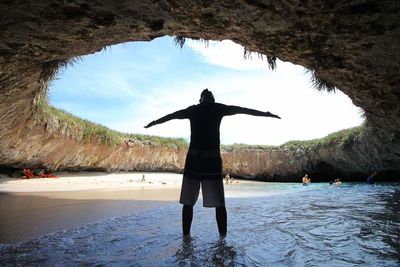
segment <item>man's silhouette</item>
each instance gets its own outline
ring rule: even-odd
[[[220,134],[219,130],[221,121],[224,116],[239,114],[246,114],[256,116],[260,116],[271,117],[280,119],[280,117],[269,112],[265,112],[236,106],[232,106],[216,103],[212,92],[206,89],[201,92],[200,103],[167,115],[148,124],[145,128],[160,124],[173,119],[189,119],[191,127],[191,137],[190,144],[186,159],[180,198],[180,203],[183,204],[182,219],[183,234],[186,236],[190,234],[190,230],[193,216],[193,207],[197,201],[201,184],[203,199],[203,207],[216,207],[216,218],[219,232],[221,236],[225,236],[227,231],[227,215],[225,205],[223,182],[222,161],[220,154]]]

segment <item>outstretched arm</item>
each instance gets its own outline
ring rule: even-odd
[[[185,110],[180,110],[173,113],[167,115],[151,122],[143,128],[148,128],[153,126],[159,124],[166,122],[173,119],[185,119],[186,117],[186,115]]]
[[[237,106],[228,106],[228,111],[226,115],[244,114],[256,116],[260,116],[271,117],[281,119],[280,117],[276,115],[269,112],[265,112],[253,109],[246,108]]]

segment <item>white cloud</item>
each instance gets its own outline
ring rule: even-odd
[[[259,58],[256,53],[252,53],[251,57],[246,59],[244,57],[244,47],[229,40],[224,40],[219,42],[215,41],[209,41],[207,46],[201,42],[193,40],[188,40],[187,45],[202,57],[205,62],[212,65],[223,67],[235,70],[255,70],[257,71],[262,70],[269,71],[268,65],[265,56],[264,59]],[[278,58],[277,63],[277,67],[284,72],[289,72],[296,71],[294,72],[304,71],[304,68],[291,64],[283,64]]]
[[[204,43],[192,40],[188,40],[187,45],[202,56],[207,63],[209,64],[237,70],[258,70],[267,69],[267,62],[260,59],[255,55],[252,56],[252,59],[244,59],[244,49],[242,46],[235,43],[229,40],[224,40],[220,42],[213,41],[209,41],[207,46]]]
[[[211,77],[203,82],[214,92],[217,102],[233,105],[237,105],[271,112],[281,116],[282,120],[244,115],[237,115],[224,118],[221,127],[221,141],[226,144],[237,143],[259,144],[278,145],[291,140],[305,140],[323,137],[332,132],[362,124],[358,110],[343,93],[329,94],[325,92],[319,92],[309,87],[309,77],[305,75],[292,77],[291,73],[281,74],[287,79],[279,80],[274,79],[275,72],[262,75],[249,75],[245,76],[227,75],[216,77]],[[144,125],[151,121],[167,114],[197,103],[202,88],[196,81],[183,83],[180,88],[163,88],[163,90],[157,90],[155,94],[147,96],[140,107],[135,107],[135,112],[141,115],[134,118],[130,121],[112,125],[116,129],[125,131],[164,136],[189,138],[190,134],[189,124],[188,120],[175,120],[147,129],[143,129]]]

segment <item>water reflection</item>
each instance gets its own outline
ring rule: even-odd
[[[382,257],[390,257],[397,260],[400,266],[400,189],[398,188],[393,190],[388,194],[382,194],[377,197],[377,202],[384,203],[385,209],[385,213],[376,213],[372,214],[370,224],[369,222],[370,228],[368,229],[364,229],[366,234],[367,233],[370,235],[374,234],[379,236],[383,243],[387,245],[382,248],[383,251],[378,251],[377,254]]]
[[[237,254],[235,249],[231,246],[227,245],[226,240],[224,239],[220,239],[211,249],[211,257],[210,263],[215,266],[234,266]]]
[[[215,210],[196,207],[191,238],[181,239],[180,205],[173,205],[138,214],[102,221],[72,230],[59,232],[24,242],[11,245],[0,245],[0,265],[10,266],[21,265],[67,265],[164,266],[355,266],[400,266],[400,217],[399,213],[400,193],[398,186],[390,185],[372,186],[352,184],[344,184],[340,187],[321,187],[294,192],[266,197],[242,199],[227,199],[229,220],[228,236],[220,240],[215,222]]]
[[[194,251],[194,242],[193,238],[189,236],[190,237],[184,237],[180,249],[179,248],[176,254],[175,253],[176,263],[180,266],[199,266],[199,264],[197,261]]]
[[[179,266],[240,266],[246,266],[237,260],[237,254],[236,249],[232,246],[228,244],[225,238],[221,238],[214,243],[207,243],[207,246],[201,245],[197,247],[196,244],[196,239],[191,237],[184,237],[181,246],[175,255],[176,260],[175,263]]]

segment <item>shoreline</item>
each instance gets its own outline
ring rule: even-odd
[[[17,194],[8,194],[0,193],[0,200],[2,204],[0,207],[0,239],[0,244],[9,244],[24,241],[54,232],[76,228],[88,224],[103,220],[146,211],[177,203],[171,200],[155,201],[157,200],[121,199],[102,199],[90,198],[86,199],[70,197],[64,195],[59,197],[55,196],[48,196],[40,194],[31,195]]]
[[[128,172],[105,173],[101,172],[81,172],[77,173],[57,172],[58,178],[34,178],[30,179],[16,178],[0,175],[0,218],[0,244],[18,242],[34,238],[57,231],[66,230],[92,223],[97,221],[158,208],[168,205],[176,205],[180,210],[179,200],[182,174],[166,173]],[[257,182],[245,181],[248,183],[259,183]],[[141,181],[144,175],[145,181]],[[235,184],[228,185],[234,187]]]
[[[13,243],[34,238],[57,231],[66,230],[81,226],[101,220],[127,215],[178,203],[182,175],[167,173],[121,173],[111,173],[93,172],[73,173],[61,172],[55,174],[59,178],[36,178],[28,179],[7,177],[3,175],[0,176],[0,200],[2,204],[0,208],[0,243]],[[145,174],[145,182],[141,180]]]
[[[51,192],[66,192],[89,191],[129,190],[147,188],[155,188],[159,189],[163,188],[180,187],[182,174],[166,173],[123,172],[108,173],[100,172],[81,172],[77,173],[61,172],[57,172],[57,178],[33,178],[29,179],[19,178],[12,178],[4,175],[0,175],[0,193],[18,193]]]

